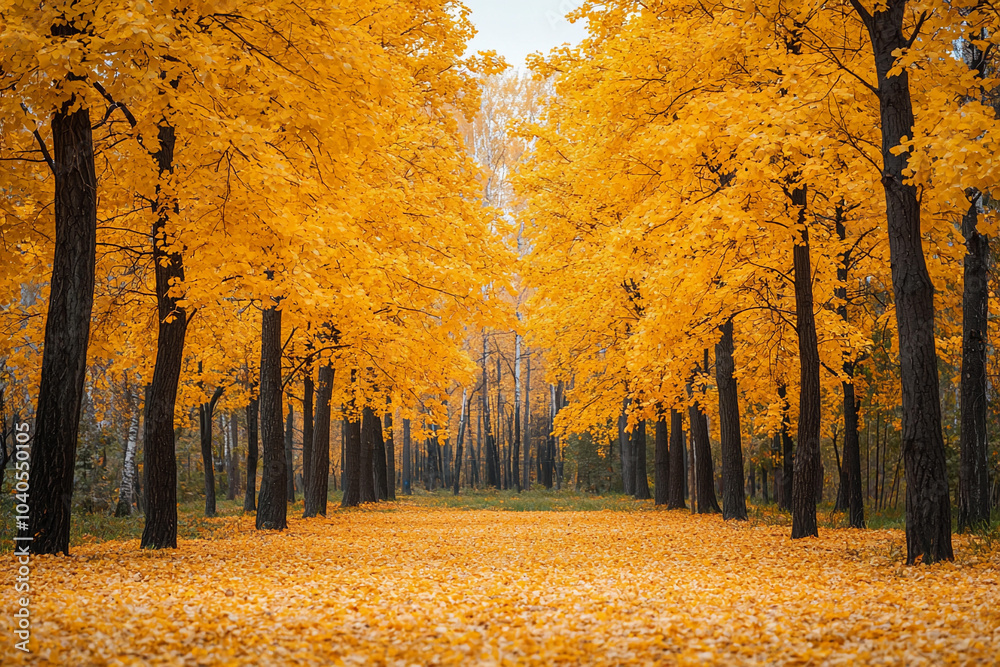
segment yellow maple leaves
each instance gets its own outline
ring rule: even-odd
[[[433,509],[420,497],[392,511],[337,511],[328,519],[292,520],[287,534],[257,534],[247,518],[216,519],[230,526],[229,534],[211,540],[186,540],[178,551],[139,552],[127,541],[77,547],[72,558],[33,558],[33,653],[26,661],[7,642],[0,651],[3,664],[374,664],[645,664],[881,662],[920,664],[994,662],[1000,633],[1000,554],[959,545],[959,561],[916,569],[902,567],[901,531],[825,530],[822,538],[791,542],[782,526],[724,524],[720,518],[644,509],[631,512],[506,512]],[[0,574],[0,586],[9,587],[10,569]]]

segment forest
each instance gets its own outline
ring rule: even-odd
[[[526,69],[491,50],[470,51],[474,13],[458,0],[264,0],[256,5],[228,0],[0,0],[0,538],[3,664],[513,664],[995,662],[1000,641],[1000,375],[995,308],[1000,288],[996,187],[1000,174],[1000,11],[982,0],[735,0],[584,0],[567,17],[587,27],[584,40],[528,56]]]

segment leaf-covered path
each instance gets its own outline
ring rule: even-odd
[[[725,523],[718,516],[700,517],[683,512],[506,512],[444,510],[405,505],[396,511],[334,511],[330,519],[294,520],[286,533],[257,533],[250,518],[232,519],[230,538],[183,541],[177,551],[140,552],[136,540],[77,547],[71,557],[34,557],[32,577],[33,655],[25,657],[5,641],[0,664],[82,665],[117,664],[528,664],[735,663],[903,662],[917,664],[996,663],[1000,641],[1000,553],[973,550],[959,537],[957,562],[910,568],[901,566],[902,531],[823,531],[820,539],[789,541],[787,527]],[[11,591],[14,572],[4,567],[0,585]],[[10,638],[11,613],[4,613],[0,628]]]

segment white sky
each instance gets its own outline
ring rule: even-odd
[[[566,43],[575,44],[581,41],[585,35],[585,21],[579,21],[572,25],[565,19],[565,15],[582,4],[581,0],[462,0],[472,12],[471,20],[479,32],[469,44],[467,53],[491,49],[504,56],[510,65],[519,69],[524,69],[525,56],[536,51],[546,53],[552,48]]]

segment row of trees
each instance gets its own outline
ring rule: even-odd
[[[251,6],[228,2],[105,3],[72,1],[33,6],[12,2],[0,4],[0,125],[0,189],[4,194],[0,325],[5,414],[33,416],[29,526],[21,531],[37,553],[67,552],[82,399],[91,396],[97,421],[123,394],[131,401],[142,447],[144,548],[174,547],[177,521],[175,430],[195,406],[207,485],[211,483],[214,412],[246,405],[259,429],[260,461],[248,455],[247,487],[262,469],[256,502],[258,528],[284,528],[288,479],[284,394],[301,377],[309,378],[314,415],[309,459],[322,471],[332,405],[345,404],[349,419],[347,496],[368,494],[364,432],[395,408],[407,419],[427,410],[431,421],[444,421],[443,400],[456,381],[469,385],[477,367],[463,349],[467,329],[507,325],[502,299],[513,254],[506,246],[505,221],[479,202],[478,170],[463,148],[457,116],[473,117],[479,105],[478,77],[503,67],[494,56],[462,56],[472,30],[466,10],[449,2],[270,2]],[[306,483],[307,511],[321,511],[313,500],[326,494]]]
[[[837,471],[851,526],[865,526],[859,433],[874,411],[861,412],[861,397],[875,395],[880,415],[901,431],[908,563],[952,558],[948,455],[957,448],[959,528],[985,524],[990,518],[990,444],[986,427],[990,412],[988,311],[992,185],[996,176],[995,9],[983,3],[782,2],[774,4],[622,0],[582,7],[575,18],[589,22],[583,44],[533,61],[535,75],[555,78],[555,93],[540,122],[525,124],[522,132],[535,146],[516,186],[528,204],[521,216],[533,249],[522,270],[533,289],[531,343],[548,351],[551,381],[575,382],[558,425],[561,433],[590,431],[595,439],[618,423],[623,451],[630,431],[642,461],[643,430],[655,424],[657,472],[669,470],[671,490],[683,482],[679,458],[685,421],[693,438],[698,510],[716,511],[707,416],[719,427],[723,516],[744,519],[747,445],[776,468],[780,499],[793,513],[792,537],[816,535],[816,488],[823,480],[821,439],[835,432]],[[960,401],[944,400],[960,442],[945,447],[940,371],[951,372],[944,387],[961,393]],[[624,484],[640,498],[646,493],[641,465]],[[773,437],[773,447],[760,447],[761,432]]]

